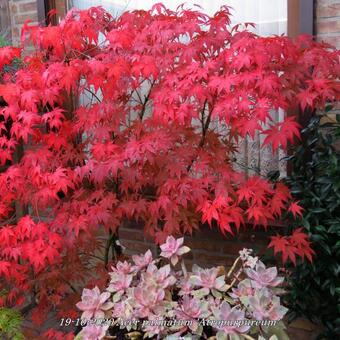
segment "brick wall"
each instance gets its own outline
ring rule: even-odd
[[[9,6],[10,22],[11,38],[13,45],[19,45],[20,41],[20,34],[23,23],[27,20],[31,20],[30,25],[36,25],[38,22],[38,6],[36,0],[9,0],[8,2]],[[52,23],[59,22],[64,15],[66,10],[65,0],[55,0],[55,3],[57,11],[55,19]]]
[[[340,0],[315,0],[315,13],[314,30],[317,40],[326,42],[334,46],[338,49],[340,49]],[[340,113],[340,103],[337,104],[331,112],[322,118],[325,123],[329,119],[332,121],[336,120],[335,115]]]
[[[246,230],[234,236],[228,235],[224,236],[216,229],[211,229],[204,227],[199,231],[195,232],[193,236],[185,236],[185,244],[191,248],[192,252],[186,255],[186,261],[190,268],[193,263],[203,266],[212,266],[221,265],[230,266],[238,255],[239,250],[246,248],[253,248],[258,254],[263,253],[268,243],[268,233],[261,230],[254,230],[250,227]],[[156,256],[156,247],[153,242],[144,235],[142,227],[134,223],[130,224],[120,228],[119,235],[121,243],[125,248],[124,253],[128,255],[137,254],[144,252],[149,248]],[[274,227],[268,231],[274,233]]]
[[[9,6],[11,25],[12,45],[19,45],[20,41],[20,36],[21,28],[23,24],[27,19],[32,20],[32,24],[38,24],[37,1],[31,0],[9,0]]]
[[[317,37],[317,40],[327,42],[335,46],[339,49],[340,47],[340,0],[316,0],[315,7],[315,14],[316,16],[314,24],[315,33]]]

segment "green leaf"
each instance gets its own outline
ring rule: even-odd
[[[0,308],[0,330],[2,334],[10,339],[16,340],[20,340],[24,339],[24,337],[21,328],[22,318],[19,312],[13,309],[5,308]]]
[[[339,281],[340,269],[339,259],[340,255],[340,150],[334,147],[334,142],[340,138],[340,114],[336,118],[337,123],[328,123],[320,126],[320,116],[314,116],[302,131],[302,140],[300,144],[293,148],[288,161],[292,169],[285,181],[291,189],[292,197],[299,201],[304,210],[301,220],[291,221],[291,227],[303,226],[310,236],[313,249],[317,252],[312,263],[304,262],[291,269],[291,279],[288,293],[284,298],[289,305],[290,311],[294,311],[296,316],[304,316],[324,325],[326,332],[319,339],[335,339],[339,330],[340,322],[338,316],[340,312],[340,306],[336,302],[340,294],[340,285]],[[326,111],[332,110],[331,105],[327,105]]]

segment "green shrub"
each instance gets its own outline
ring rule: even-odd
[[[22,318],[19,312],[13,309],[5,308],[0,308],[0,339],[20,340],[24,339],[24,337],[21,331],[21,326]]]
[[[319,335],[318,339],[335,339],[339,335],[340,329],[340,216],[340,147],[335,145],[340,139],[340,119],[338,115],[334,123],[320,124],[320,117],[314,117],[302,132],[302,143],[297,146],[289,159],[291,163],[291,171],[287,181],[295,198],[300,201],[300,205],[304,208],[304,215],[293,227],[303,226],[310,235],[316,255],[313,263],[306,262],[300,263],[293,269],[290,284],[290,292],[287,298],[292,318],[300,315],[304,315],[314,322],[322,323],[326,331]]]

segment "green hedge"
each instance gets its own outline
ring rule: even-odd
[[[286,180],[290,186],[294,197],[298,200],[304,209],[303,218],[295,222],[293,227],[303,226],[310,236],[316,256],[312,264],[307,262],[299,263],[297,267],[292,269],[292,274],[290,282],[290,291],[287,298],[292,318],[303,315],[315,322],[321,322],[325,328],[324,332],[317,337],[321,339],[332,339],[339,338],[340,328],[340,148],[335,146],[340,139],[340,117],[336,116],[333,123],[321,124],[320,117],[314,117],[302,132],[302,142],[294,150],[292,156],[288,157],[292,168],[289,176]]]

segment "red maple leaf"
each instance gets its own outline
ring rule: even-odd
[[[303,259],[304,259],[305,255],[309,261],[312,262],[312,257],[315,253],[313,249],[310,247],[310,243],[308,240],[308,235],[303,232],[301,228],[297,228],[292,234],[291,236],[281,236],[279,235],[271,237],[271,241],[268,246],[269,248],[273,247],[275,256],[278,253],[282,253],[282,260],[285,264],[289,258],[295,266],[296,264],[296,257],[297,255]]]
[[[295,219],[298,216],[302,216],[302,213],[303,209],[299,204],[298,206],[298,202],[292,202],[289,207],[288,209],[293,215]]]
[[[287,117],[284,121],[277,124],[268,129],[263,131],[263,134],[267,135],[264,140],[263,146],[270,144],[274,153],[281,145],[285,150],[287,147],[288,142],[294,143],[294,137],[300,138],[300,134],[299,130],[300,126],[294,119],[294,117]]]
[[[19,48],[9,46],[5,46],[0,48],[0,72],[4,65],[7,65],[12,63],[12,62],[15,58],[19,58],[21,53],[21,49]]]

